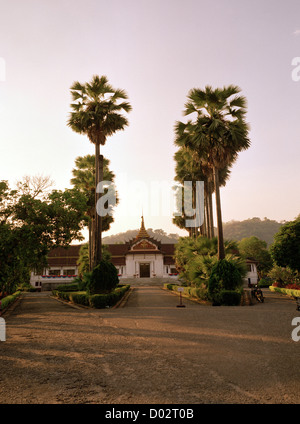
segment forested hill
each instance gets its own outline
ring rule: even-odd
[[[279,222],[265,218],[264,220],[257,218],[253,218],[242,221],[231,221],[223,224],[224,238],[228,240],[236,240],[238,241],[245,237],[255,236],[266,241],[268,245],[273,244],[273,237],[278,231],[281,226],[285,222]],[[134,230],[129,230],[123,233],[119,233],[111,236],[103,237],[103,244],[111,244],[124,243],[135,237],[138,233],[139,229]],[[177,242],[180,236],[177,234],[168,234],[164,231],[160,229],[155,230],[151,229],[147,229],[148,234],[155,239],[160,241],[163,243],[170,243],[172,244]],[[217,231],[215,228],[215,235],[217,235]]]
[[[280,227],[284,224],[285,221],[279,222],[265,218],[262,220],[259,218],[256,217],[242,221],[231,221],[223,224],[224,239],[236,240],[240,240],[243,238],[248,237],[255,236],[260,239],[266,241],[269,246],[274,242],[273,238],[275,234],[279,231]]]

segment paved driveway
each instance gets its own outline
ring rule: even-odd
[[[158,287],[134,287],[126,305],[118,309],[98,310],[74,308],[49,297],[47,293],[27,294],[13,312],[4,315],[7,325],[7,342],[0,342],[0,403],[101,403],[107,404],[130,403],[186,404],[211,403],[300,403],[299,343],[291,340],[292,319],[300,315],[293,300],[266,291],[266,303],[240,307],[211,307],[184,300],[185,308],[177,308],[179,297]]]

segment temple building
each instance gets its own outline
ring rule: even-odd
[[[177,275],[174,258],[175,244],[163,244],[159,241],[150,237],[145,228],[144,223],[144,218],[142,217],[141,227],[136,237],[129,241],[123,244],[105,244],[111,255],[111,262],[116,266],[120,279],[147,278],[157,278],[166,280],[170,278],[175,279]],[[33,286],[45,290],[49,290],[53,289],[58,285],[72,282],[78,274],[78,267],[77,262],[81,245],[72,245],[67,248],[60,247],[56,248],[49,252],[48,257],[48,268],[44,269],[42,275],[38,275],[32,272],[30,281]]]
[[[122,282],[131,282],[135,279],[156,279],[162,282],[177,279],[178,273],[176,269],[174,257],[175,249],[175,244],[169,244],[163,243],[149,236],[145,228],[143,215],[142,217],[141,226],[136,237],[122,244],[106,244],[107,248],[111,255],[111,261],[118,270],[119,277]],[[78,266],[79,252],[82,245],[72,245],[67,248],[60,247],[56,248],[49,252],[48,257],[48,268],[44,270],[42,275],[38,275],[33,272],[31,274],[31,285],[42,290],[53,290],[57,285],[71,283],[78,274]],[[258,281],[256,261],[249,259],[247,261],[248,273],[245,279],[245,286],[254,284]]]
[[[108,249],[112,256],[112,261],[119,271],[119,276],[125,278],[167,278],[176,274],[174,255],[175,244],[162,244],[161,242],[150,237],[145,228],[143,216],[141,226],[141,227],[136,237],[124,244],[107,245]]]

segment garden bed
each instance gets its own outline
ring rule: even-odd
[[[9,295],[1,299],[0,300],[1,305],[0,306],[0,313],[4,313],[7,309],[10,306],[18,299],[22,292],[21,291],[17,291],[11,295]]]
[[[280,287],[270,286],[269,287],[270,291],[279,293],[295,298],[299,297],[300,299],[300,290]]]
[[[51,292],[56,297],[62,300],[86,307],[90,307],[94,308],[101,309],[114,306],[123,298],[125,294],[129,289],[131,285],[121,285],[117,287],[110,293],[96,294],[90,295],[85,291],[64,291],[59,288]]]

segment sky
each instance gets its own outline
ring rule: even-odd
[[[115,211],[114,222],[105,236],[140,227],[140,214],[144,214],[146,228],[163,229],[168,233],[188,234],[172,224],[172,189],[175,173],[174,125],[177,120],[186,121],[183,112],[189,90],[210,85],[216,88],[231,84],[239,86],[248,103],[246,117],[250,127],[251,148],[239,154],[226,187],[221,189],[222,215],[224,222],[255,217],[281,220],[293,220],[300,212],[300,146],[300,58],[300,2],[296,0],[216,0],[210,2],[199,0],[0,0],[0,180],[8,180],[12,187],[26,175],[48,175],[55,183],[54,188],[62,190],[71,187],[72,171],[76,157],[94,153],[94,147],[84,135],[74,133],[67,125],[71,104],[70,88],[74,81],[87,82],[95,75],[106,75],[111,85],[127,92],[132,111],[128,114],[129,126],[108,139],[101,152],[110,162],[110,169],[115,173],[120,202]]]

